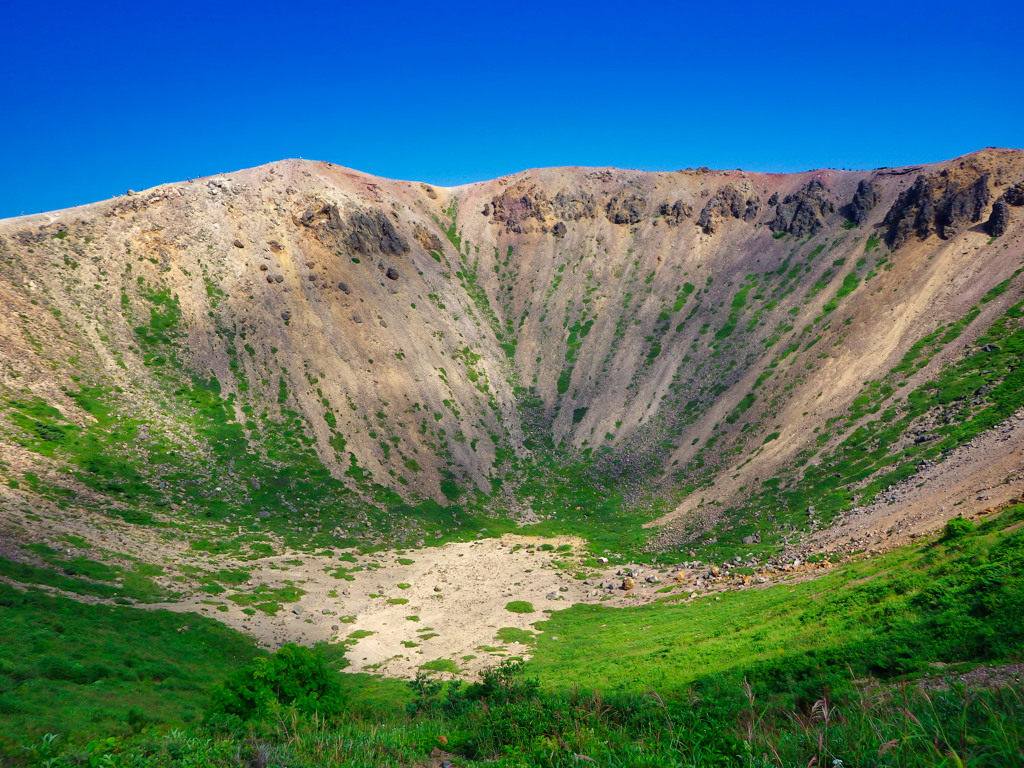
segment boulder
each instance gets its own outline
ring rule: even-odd
[[[1000,237],[1005,233],[1009,220],[1009,206],[1003,197],[994,203],[990,216],[985,225],[985,229],[988,234],[993,237]]]
[[[631,576],[627,576],[622,579],[621,590],[629,591],[635,588],[635,581]]]

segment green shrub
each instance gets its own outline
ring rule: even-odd
[[[343,703],[338,673],[329,667],[320,651],[289,643],[269,657],[256,658],[230,675],[224,682],[213,689],[207,713],[207,719],[215,722],[224,717],[246,721],[258,718],[281,707],[293,707],[301,713],[335,714],[342,709]]]
[[[961,538],[971,533],[974,528],[973,524],[967,519],[959,517],[948,520],[943,530],[943,540],[952,540]]]

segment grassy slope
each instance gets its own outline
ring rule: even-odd
[[[406,722],[400,683],[345,675],[350,711],[337,723],[274,720],[260,727],[257,743],[237,734],[215,734],[196,724],[163,736],[160,730],[92,746],[132,765],[148,754],[154,765],[184,765],[183,742],[214,765],[231,765],[235,755],[260,743],[284,765],[396,765],[423,758],[445,732],[452,747],[478,759],[506,751],[504,766],[571,765],[571,755],[558,747],[601,756],[610,765],[672,765],[683,756],[693,765],[711,765],[749,749],[777,749],[805,765],[810,756],[843,756],[850,765],[877,753],[889,733],[900,743],[894,757],[878,764],[933,765],[946,748],[1002,761],[1024,746],[1019,727],[1024,700],[1010,695],[970,699],[877,696],[865,704],[860,678],[922,673],[936,659],[949,663],[1021,658],[1024,646],[1024,504],[976,528],[963,526],[948,538],[867,561],[848,563],[817,580],[726,594],[721,601],[701,599],[686,606],[673,599],[635,609],[572,608],[546,620],[527,674],[537,675],[545,692],[535,695],[512,676],[496,688],[418,695],[417,702],[427,715]],[[18,744],[32,743],[41,754],[48,749],[39,734],[50,730],[80,744],[92,735],[123,734],[153,721],[180,725],[199,716],[209,685],[255,654],[249,642],[203,618],[89,605],[1,588],[3,749],[18,755]],[[839,706],[830,736],[810,714],[823,694]],[[741,692],[744,679],[750,681],[755,704]],[[761,765],[756,756],[752,751],[744,764]],[[63,754],[72,763],[78,747]]]
[[[684,602],[684,598],[669,598],[649,606],[623,610],[581,605],[552,615],[543,625],[529,669],[553,689],[573,684],[583,663],[594,686],[610,689],[642,689],[647,686],[669,691],[717,673],[746,674],[752,683],[774,690],[794,684],[794,692],[803,695],[799,680],[813,680],[811,697],[829,677],[877,675],[887,676],[924,672],[929,661],[978,661],[1015,657],[1024,649],[1024,511],[1020,504],[961,538],[941,540],[920,549],[906,549],[846,564],[817,579],[776,583],[765,589],[750,589]]]

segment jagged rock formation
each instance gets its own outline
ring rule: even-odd
[[[1008,188],[993,205],[990,216],[985,225],[986,230],[992,237],[1000,237],[1005,233],[1010,221],[1010,206],[1017,207],[1024,206],[1024,183],[1019,183]]]
[[[860,225],[866,222],[868,215],[878,203],[879,197],[878,193],[873,184],[870,180],[861,180],[854,195],[849,207],[849,219],[855,224]]]
[[[773,232],[784,232],[799,238],[817,234],[824,226],[826,217],[835,212],[835,206],[825,186],[820,179],[814,178],[802,189],[795,193],[786,196],[776,207],[776,215],[769,225]]]
[[[696,224],[706,234],[712,234],[716,231],[718,221],[729,216],[749,222],[757,218],[760,208],[760,199],[755,196],[748,196],[738,189],[731,185],[726,185],[721,188],[707,201],[698,218]]]
[[[666,201],[659,206],[658,213],[669,226],[677,226],[692,216],[693,210],[693,206],[681,200],[678,200],[672,203]]]
[[[956,235],[966,224],[979,222],[990,200],[989,177],[985,174],[944,170],[935,174],[918,176],[910,189],[902,193],[886,215],[883,224],[886,228],[885,240],[891,247],[898,248],[914,236],[924,239],[935,233],[942,239],[948,239]]]
[[[1005,199],[1001,198],[993,204],[991,213],[986,223],[985,229],[992,237],[1001,237],[1005,232],[1009,223],[1009,206]]]
[[[644,216],[646,209],[646,201],[642,196],[626,191],[620,191],[611,197],[605,207],[605,212],[609,221],[617,225],[631,225],[639,223]]]

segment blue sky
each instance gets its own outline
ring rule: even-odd
[[[326,160],[384,176],[453,185],[543,165],[586,165],[668,170],[700,166],[776,171],[829,167],[867,168],[946,159],[987,146],[1024,147],[1024,93],[1019,68],[1024,12],[1016,2],[792,2],[670,3],[632,2],[573,4],[475,2],[282,4],[265,2],[71,3],[6,6],[0,31],[0,81],[6,85],[0,124],[0,217],[57,209],[171,181],[244,168],[288,157]]]

